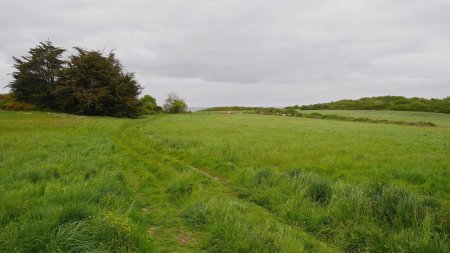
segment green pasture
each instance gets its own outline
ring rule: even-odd
[[[331,111],[319,112],[347,116],[412,121],[431,121],[438,127],[404,126],[240,113],[199,112],[176,115],[157,115],[135,120],[79,116],[41,112],[0,112],[0,252],[449,252],[450,216],[450,115],[412,112]]]

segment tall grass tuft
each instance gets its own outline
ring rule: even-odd
[[[322,205],[327,205],[331,200],[333,193],[332,187],[331,187],[330,183],[324,180],[313,180],[308,187],[307,192],[307,194],[312,201],[319,203]]]

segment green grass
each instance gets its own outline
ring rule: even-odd
[[[429,128],[250,114],[223,115],[213,112],[156,116],[138,120],[72,116],[63,114],[6,112],[0,113],[0,250],[6,252],[448,252],[450,228],[450,115],[413,112],[319,111],[346,116],[396,120],[434,122],[438,127]]]
[[[355,117],[365,117],[373,119],[399,120],[410,122],[421,121],[432,122],[442,127],[450,127],[450,115],[446,114],[439,113],[419,112],[413,112],[391,111],[369,110],[303,110],[300,112],[307,113],[314,113],[314,112],[327,115],[337,115]]]

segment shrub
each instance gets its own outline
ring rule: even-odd
[[[36,106],[30,103],[16,100],[16,98],[14,94],[0,94],[0,108],[1,110],[22,111],[31,111],[36,110]]]
[[[155,98],[149,95],[145,95],[140,99],[141,107],[141,114],[147,115],[156,114],[160,112],[161,112],[162,108],[159,106],[158,106]]]
[[[174,93],[170,93],[163,106],[165,112],[172,113],[179,113],[186,112],[187,108],[187,105],[182,98],[178,97],[179,96]]]

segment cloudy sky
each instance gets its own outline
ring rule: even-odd
[[[80,46],[89,49],[109,50],[114,49],[127,71],[134,72],[145,93],[154,95],[161,103],[169,92],[173,91],[182,97],[192,106],[232,105],[251,105],[280,106],[296,104],[305,104],[365,96],[398,95],[442,98],[450,95],[450,0],[373,0],[369,1],[351,0],[140,0],[133,1],[101,0],[60,1],[56,0],[25,1],[21,0],[0,0],[0,92],[7,92],[4,87],[11,79],[12,56],[24,55],[34,45],[49,38],[57,45],[66,48]]]

